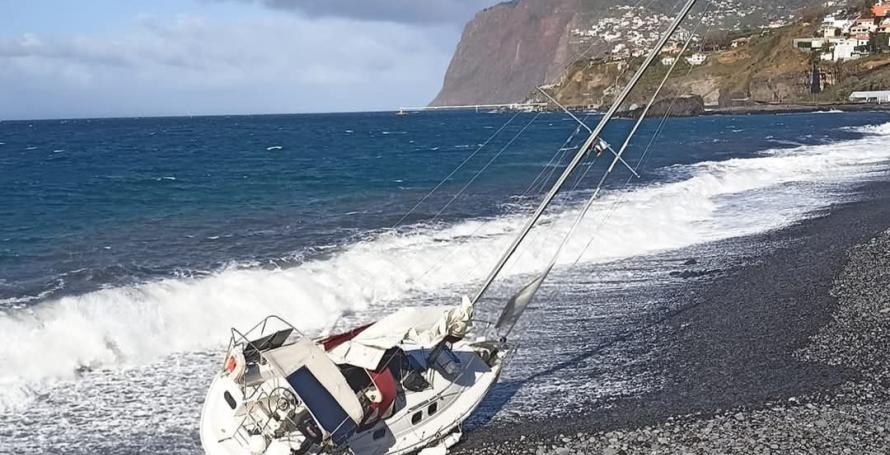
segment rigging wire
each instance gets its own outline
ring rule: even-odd
[[[568,147],[582,129],[580,125],[569,137],[560,149],[554,154],[522,196],[526,197],[533,191],[541,191],[552,178],[557,169],[562,167],[554,164],[562,162],[569,150],[576,150],[578,147]],[[399,225],[436,191],[442,187],[446,181],[452,177],[470,161],[484,147],[509,125],[520,113],[516,113],[515,115],[469,156],[443,180],[426,195],[393,226],[394,228]],[[521,136],[541,113],[539,111],[534,118],[524,127],[481,169],[473,176],[471,180],[438,211],[429,221],[434,221],[439,218],[450,205],[467,190],[472,183],[520,136]],[[599,155],[585,165],[586,169],[577,179],[571,189],[572,192],[577,189],[587,175],[593,168]],[[627,65],[611,85],[616,87],[622,78],[630,69],[630,65]],[[422,278],[441,266],[439,262],[417,278]],[[493,220],[479,225],[470,235],[476,235],[487,224]],[[638,0],[634,6],[638,7],[645,3],[649,4],[653,0]],[[507,212],[507,215],[511,215],[523,209],[519,206]],[[593,42],[584,53],[572,62],[577,61],[593,48]],[[549,172],[546,178],[541,178],[549,166]],[[671,11],[676,10],[681,4],[675,4]],[[584,116],[585,121],[589,118],[590,114]]]
[[[598,182],[593,194],[576,217],[569,230],[563,237],[547,266],[530,282],[513,295],[502,311],[496,326],[499,329],[506,326],[506,332],[498,332],[505,336],[511,332],[524,310],[531,301],[545,279],[555,266],[561,253],[579,227],[597,198],[606,180],[615,168],[632,137],[666,83],[672,71],[669,71],[650,100],[646,108],[634,128],[629,134],[620,152],[616,152],[613,160]],[[679,23],[695,3],[695,0],[687,0],[682,15],[677,18],[643,64],[637,71],[633,79],[613,103],[608,115],[614,113],[630,92],[657,55],[656,54],[678,28]],[[524,230],[501,259],[496,269],[490,274],[486,283],[476,296],[474,302],[484,292],[509,257],[510,252],[514,250],[532,228],[534,219],[526,225]],[[551,201],[559,187],[572,169],[576,168],[585,155],[576,155],[570,168],[567,168],[554,188],[548,195]],[[608,118],[602,120],[585,144],[589,148],[607,124]],[[540,216],[548,201],[547,199],[536,211],[535,217]],[[683,50],[687,48],[692,39],[691,34]],[[632,175],[637,175],[635,170],[631,169]],[[677,68],[675,63],[670,70]]]
[[[639,170],[645,162],[650,154],[651,149],[655,141],[663,131],[663,129],[676,103],[676,97],[670,103],[659,124],[640,157],[634,169]],[[604,225],[627,195],[626,191],[618,191],[618,198],[611,205],[594,230],[595,233]],[[695,28],[688,38],[675,63],[668,72],[668,77],[673,70],[676,64],[687,50],[691,41],[701,24],[701,21]],[[592,236],[573,262],[573,266],[578,264],[586,252],[592,244],[596,236]],[[712,0],[708,0],[702,13],[703,18],[713,5]],[[624,190],[627,188],[632,180],[632,176],[630,176],[619,189]],[[712,25],[708,25],[704,36],[710,33]],[[686,73],[686,77],[691,73],[694,67],[690,66]],[[701,50],[704,44],[702,43],[699,50]]]
[[[393,229],[399,226],[450,179],[458,172],[474,157],[514,120],[521,112],[517,112],[514,116],[503,125],[461,163],[424,196],[392,226]],[[592,50],[596,43],[592,42],[583,52],[577,54],[574,58],[568,59],[569,63],[564,67],[563,72],[560,78],[564,77],[569,68],[575,63],[579,61],[583,58]],[[631,7],[635,9],[639,7],[649,8],[654,4],[654,0],[637,0]],[[610,87],[616,86],[623,75],[627,73],[628,69],[626,67],[623,71]],[[574,139],[580,130],[580,127],[569,139],[567,143]],[[524,195],[528,194],[534,183],[527,189]],[[675,5],[670,11],[674,10],[680,5]],[[590,116],[587,113],[585,120]],[[549,177],[552,177],[553,172],[551,172]],[[557,162],[562,160],[563,156]],[[537,182],[538,178],[534,180]]]
[[[556,81],[564,80],[572,66],[586,57],[598,43],[592,39],[590,44],[583,52],[577,53],[573,58],[567,59],[567,63],[562,70],[559,77],[555,79]],[[642,8],[647,9],[651,9],[655,2],[655,0],[638,0],[632,5],[627,5],[632,9]],[[678,3],[673,6],[669,11],[674,12],[679,8],[680,4]]]
[[[510,124],[517,118],[520,112],[517,112],[508,120],[485,141],[480,145],[455,168],[433,188],[424,196],[406,213],[392,226],[393,229],[397,228],[402,223],[412,214],[428,199],[450,179],[456,174],[486,146]]]
[[[561,243],[556,253],[553,258],[553,263],[550,267],[554,266],[557,257],[568,242],[569,239],[580,224],[580,222],[589,210],[593,202],[597,197],[599,190],[612,170],[610,167],[602,177],[595,191],[590,200],[582,210],[569,232]],[[600,156],[598,153],[592,160],[586,164],[586,169],[577,177],[575,182],[569,191],[575,191],[592,169]],[[621,154],[626,150],[630,139],[633,135],[644,117],[646,112],[650,109],[657,96],[657,92],[655,93],[647,105],[643,115],[637,124],[629,134],[629,136],[616,156],[620,159]],[[622,73],[618,75],[612,86],[616,86],[618,83],[630,69],[630,65],[627,65]],[[663,87],[671,73],[676,66],[676,60],[658,89],[659,92]],[[632,174],[624,185],[627,186],[633,176],[638,176],[637,172],[640,163],[635,167],[630,169]],[[695,34],[691,33],[687,39],[683,49],[685,51]],[[524,256],[525,250],[519,252],[515,262],[518,262]],[[675,11],[681,7],[682,2],[678,2],[670,10]],[[545,92],[545,96],[551,96]],[[585,120],[589,117],[589,113],[585,118]],[[704,15],[707,9],[702,13]],[[579,261],[576,259],[575,264]]]
[[[533,118],[496,153],[492,157],[481,169],[477,171],[469,181],[443,206],[430,221],[434,221],[454,202],[471,186],[479,176],[493,164],[495,160],[513,144],[534,122],[541,114],[539,111]]]
[[[571,150],[575,150],[575,147],[570,147],[571,143],[581,131],[581,126],[579,125],[570,136],[566,139],[562,145],[545,165],[523,194],[525,195],[529,194],[538,184],[542,176],[549,170],[551,171],[549,176],[540,182],[545,183],[549,180],[553,173],[553,169],[557,166],[551,166],[555,163],[559,163],[563,160],[566,153]],[[558,160],[556,156],[560,156]]]
[[[549,169],[549,176],[540,181],[541,189],[549,181],[556,169],[560,168],[559,164],[565,158],[567,151],[575,150],[579,147],[569,147],[571,141],[575,139],[581,128],[579,125],[576,129],[550,159],[542,168],[535,180],[538,180]],[[419,279],[426,277],[428,274],[440,268],[458,252],[453,250],[442,260],[437,262],[416,278]],[[466,236],[472,238],[479,234],[485,227],[489,226],[495,222],[498,218],[493,218],[483,221],[471,232]],[[524,206],[520,204],[515,204],[503,212],[499,217],[509,217],[525,210]],[[532,193],[536,192],[534,185],[530,185],[519,197],[521,199],[529,198]],[[588,114],[584,120],[590,115]]]

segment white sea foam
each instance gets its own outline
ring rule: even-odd
[[[388,232],[360,241],[325,259],[311,260],[292,268],[279,270],[231,269],[206,277],[170,279],[131,287],[107,289],[46,302],[26,310],[11,310],[0,315],[0,408],[21,404],[32,385],[72,377],[79,368],[114,368],[145,364],[174,352],[191,352],[218,347],[226,341],[230,325],[248,326],[268,314],[279,314],[309,333],[326,327],[344,313],[401,304],[413,295],[434,293],[457,303],[456,289],[479,281],[525,218],[520,214],[485,220],[469,220],[445,227],[417,227],[406,232]],[[859,129],[867,136],[857,140],[763,152],[759,157],[700,163],[670,169],[685,178],[626,191],[614,191],[599,201],[561,259],[562,264],[572,263],[583,250],[582,261],[599,262],[671,249],[777,228],[835,200],[835,186],[858,179],[885,166],[890,156],[890,124]],[[547,260],[575,216],[579,207],[565,206],[548,216],[505,270],[512,275],[536,272]]]

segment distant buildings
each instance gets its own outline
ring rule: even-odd
[[[831,53],[826,53],[822,56],[831,55],[831,61],[843,61],[857,59],[861,56],[857,53],[858,41],[854,39],[844,39],[835,43]]]
[[[678,41],[671,40],[664,47],[661,52],[667,54],[679,54],[683,48],[683,44]]]
[[[743,37],[732,40],[731,44],[731,48],[737,48],[746,45],[752,40],[752,36],[745,36],[747,37]]]
[[[799,38],[793,40],[793,46],[797,49],[806,51],[810,51],[822,49],[827,42],[827,40],[823,38]]]
[[[838,18],[841,13],[825,17],[814,37],[798,38],[793,40],[793,45],[796,49],[807,52],[819,52],[820,60],[838,62],[858,59],[877,52],[890,51],[890,20],[884,18],[890,11],[890,1],[879,1],[873,10],[875,17],[848,19]]]
[[[823,23],[819,30],[817,34],[818,37],[829,38],[840,37],[842,34],[842,30],[841,28],[829,23]]]
[[[703,64],[707,60],[707,56],[703,53],[697,52],[686,58],[687,63],[694,66],[698,66]]]
[[[878,27],[875,18],[864,18],[860,19],[856,19],[853,26],[849,29],[848,34],[853,35],[860,35],[865,34],[867,35],[876,32]]]
[[[872,8],[872,12],[875,17],[881,18],[885,17],[890,16],[890,1],[879,0]]]

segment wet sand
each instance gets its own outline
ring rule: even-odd
[[[749,258],[727,258],[728,267],[711,274],[705,265],[692,261],[674,272],[677,285],[664,287],[661,297],[679,303],[634,330],[615,334],[608,343],[578,355],[577,361],[595,359],[601,350],[643,345],[653,346],[652,355],[641,359],[640,370],[659,371],[660,387],[640,395],[608,398],[599,405],[563,417],[500,423],[496,420],[467,433],[455,453],[649,453],[660,446],[668,453],[721,451],[747,453],[762,446],[766,452],[785,445],[757,440],[756,435],[773,434],[771,441],[793,441],[793,448],[832,448],[830,442],[818,442],[817,433],[840,436],[839,447],[854,445],[844,437],[874,436],[880,445],[882,431],[890,427],[889,382],[883,383],[873,371],[890,371],[879,363],[889,359],[883,355],[852,361],[848,359],[890,339],[890,310],[870,323],[876,336],[859,342],[864,344],[845,356],[825,354],[830,346],[852,342],[845,338],[825,334],[847,308],[836,283],[850,267],[878,270],[877,279],[846,282],[854,296],[871,291],[883,277],[890,277],[890,260],[869,265],[855,264],[855,253],[890,226],[890,182],[865,184],[859,189],[860,201],[838,204],[816,216],[783,229],[749,238],[723,241],[715,245],[741,243],[772,246],[762,251],[750,251]],[[700,432],[718,425],[728,445],[694,446],[703,441]],[[848,417],[861,410],[865,426],[855,427],[823,417],[832,411]],[[802,439],[791,434],[797,428],[822,430]],[[840,412],[841,406],[861,406],[857,411]],[[571,375],[571,365],[563,365],[562,375]],[[881,250],[871,256],[881,258]]]

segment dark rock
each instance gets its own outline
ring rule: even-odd
[[[701,115],[705,113],[705,107],[703,97],[696,95],[682,97],[666,98],[655,102],[647,113],[647,117],[663,117],[666,115],[673,117],[688,117]],[[633,110],[622,113],[621,116],[635,119],[640,117],[643,113],[645,107],[641,107]]]

